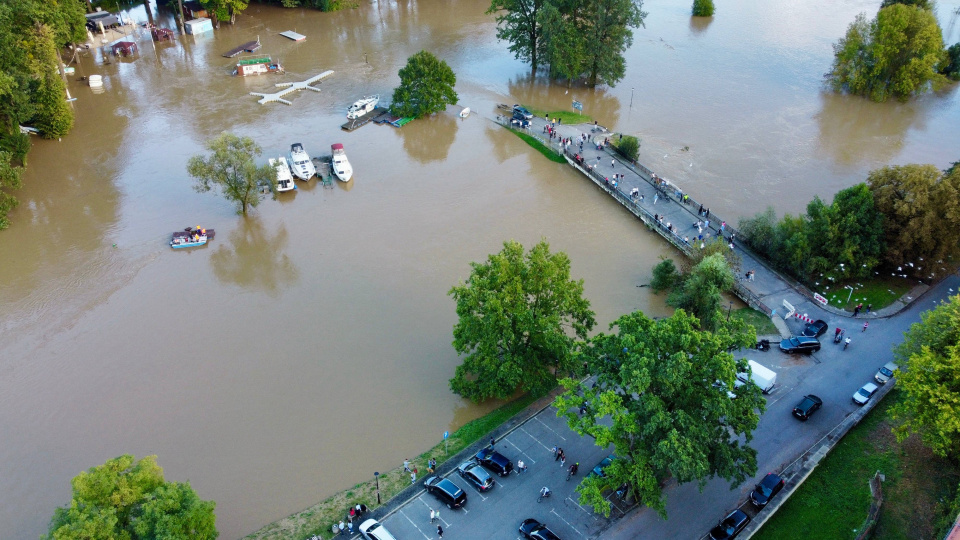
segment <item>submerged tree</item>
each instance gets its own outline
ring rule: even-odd
[[[8,213],[18,205],[19,201],[7,191],[14,189],[18,189],[22,187],[22,167],[16,167],[11,164],[11,156],[8,152],[0,151],[0,230],[9,227],[10,223],[7,217]]]
[[[269,190],[276,194],[276,169],[270,165],[257,166],[253,158],[261,154],[261,149],[250,137],[241,137],[226,132],[207,142],[206,148],[213,153],[210,157],[196,156],[190,158],[187,168],[190,175],[196,179],[194,189],[198,192],[207,192],[218,186],[225,198],[237,204],[239,213],[246,215],[248,207],[256,207],[264,196],[264,192]]]
[[[453,391],[474,401],[490,398],[506,398],[519,389],[537,392],[554,388],[557,377],[579,372],[574,356],[575,339],[584,339],[595,323],[594,314],[583,294],[583,281],[570,279],[570,260],[564,252],[551,253],[547,242],[541,241],[526,254],[518,242],[508,241],[501,252],[490,256],[485,263],[471,263],[472,271],[466,282],[452,288],[449,293],[455,299],[458,321],[454,328],[454,347],[458,354],[467,354],[450,383]]]
[[[456,76],[448,64],[427,51],[420,51],[408,59],[407,64],[399,70],[400,84],[393,92],[391,110],[396,116],[418,118],[442,111],[449,105],[457,103],[459,98],[454,89],[456,82]]]
[[[541,40],[542,34],[541,30],[540,9],[548,0],[493,0],[486,13],[491,14],[496,13],[497,31],[496,38],[510,43],[508,49],[513,52],[516,58],[530,63],[532,71],[536,72],[538,68],[542,46]]]
[[[715,8],[713,0],[693,0],[692,15],[702,17],[709,17],[714,15]]]

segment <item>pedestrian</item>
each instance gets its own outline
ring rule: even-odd
[[[492,437],[491,437],[489,445],[491,449],[493,449],[495,445],[495,439]]]
[[[862,331],[865,332],[868,327],[869,323],[867,322],[865,322],[863,326]]]
[[[859,316],[858,315],[860,310],[860,306],[859,305],[855,307],[853,315],[855,317]]]
[[[552,449],[552,454],[556,457],[558,450],[558,448],[555,444],[554,447]]]
[[[347,526],[348,524],[348,530],[351,535],[353,534],[353,523],[352,521],[348,521]]]
[[[435,512],[435,517],[438,522],[440,519],[440,511],[438,508]]]
[[[639,198],[640,202],[643,202],[644,200],[644,196],[641,194],[639,194]]]
[[[443,537],[443,530],[441,526],[439,524],[437,527],[437,533],[440,539],[444,538]]]
[[[753,282],[755,279],[755,271],[753,270],[750,271],[750,276],[749,281]]]
[[[656,204],[659,198],[659,194],[655,194],[655,196],[653,202],[654,206]]]
[[[435,516],[435,512],[432,508],[430,511],[430,522],[433,523],[435,522],[436,514]]]
[[[410,467],[409,469],[410,464],[409,459],[405,459],[403,463],[404,471],[406,472],[410,472]]]
[[[702,204],[699,205],[698,215],[701,215],[702,217],[703,211],[704,209]]]
[[[710,214],[710,210],[708,207],[705,212],[706,212],[705,215],[706,218],[709,218]]]
[[[527,467],[523,460],[518,460],[518,474],[526,471]]]
[[[414,484],[416,481],[417,474],[418,472],[416,468],[415,467],[411,473],[410,472],[411,480],[411,484]]]
[[[704,229],[710,230],[709,229],[710,221],[708,220],[706,220],[704,225]]]
[[[555,457],[555,461],[559,460],[563,454],[563,452],[562,448],[558,447],[556,447]]]
[[[339,523],[339,529],[341,535],[346,529],[345,523],[342,519]]]
[[[611,166],[612,168],[615,167],[615,159],[612,159],[611,162]]]
[[[560,459],[560,463],[562,469],[564,467],[565,459],[565,455],[561,454]]]
[[[868,305],[866,309],[866,313],[870,313],[872,309],[872,304],[868,304]]]
[[[562,125],[562,117],[558,117],[558,125]]]
[[[599,165],[601,160],[601,156],[598,156],[597,159],[597,164]]]
[[[721,233],[725,230],[726,224],[725,220],[724,222],[723,220],[721,224],[720,231]]]

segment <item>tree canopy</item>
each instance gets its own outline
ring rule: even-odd
[[[582,354],[590,373],[596,376],[596,384],[582,384],[569,378],[561,382],[567,390],[554,403],[576,432],[594,437],[599,447],[614,446],[615,460],[602,476],[589,476],[577,487],[581,502],[609,516],[610,505],[603,492],[626,483],[630,497],[666,516],[661,482],[671,476],[679,483],[697,481],[701,489],[711,477],[725,478],[735,486],[757,473],[756,451],[742,442],[749,442],[766,404],[757,385],[748,384],[735,388],[736,373],[749,371],[746,359],[738,359],[729,351],[755,343],[755,330],[735,318],[712,332],[699,330],[697,319],[680,309],[670,317],[654,321],[639,311],[623,316],[613,323],[618,332],[594,336]],[[578,415],[579,407],[585,406],[586,412]],[[727,393],[733,389],[736,399]]]
[[[892,414],[899,423],[894,432],[901,441],[912,433],[919,433],[923,442],[938,455],[954,459],[960,458],[960,296],[953,296],[948,301],[921,315],[921,322],[915,324],[906,332],[904,341],[894,349],[901,371],[897,376],[897,386],[905,395],[905,399],[894,406]]]
[[[261,149],[250,137],[239,137],[230,133],[225,132],[206,143],[206,148],[213,153],[208,159],[203,156],[194,156],[190,158],[187,168],[189,174],[197,180],[194,187],[197,192],[207,192],[216,186],[220,189],[225,198],[237,204],[239,213],[246,215],[248,207],[256,207],[268,189],[276,194],[276,169],[268,164],[261,166],[256,165],[254,158],[262,153]]]
[[[709,17],[714,15],[715,9],[713,0],[693,0],[692,12],[693,16]]]
[[[459,99],[454,89],[456,82],[456,76],[448,64],[427,51],[420,51],[409,58],[407,64],[399,70],[400,85],[394,89],[391,110],[396,116],[418,118],[442,111],[449,105],[457,103]]]
[[[881,9],[875,19],[868,21],[865,14],[860,14],[850,26],[844,38],[834,45],[835,60],[829,76],[835,91],[846,91],[878,101],[884,101],[892,96],[902,100],[942,84],[946,79],[937,71],[946,60],[940,28],[932,11],[919,6],[894,3]]]
[[[926,268],[925,274],[940,275],[952,266],[941,262],[960,255],[960,243],[955,235],[947,232],[960,229],[960,169],[952,169],[948,172],[942,172],[932,165],[911,165],[885,167],[870,172],[867,181],[878,209],[885,216],[884,231],[887,246],[885,256],[888,263],[898,266],[912,264],[914,268]]]
[[[9,227],[8,213],[19,204],[18,200],[7,192],[7,190],[14,189],[19,189],[22,185],[22,177],[23,167],[12,167],[10,153],[0,150],[0,230]]]
[[[500,40],[509,42],[509,50],[515,54],[515,58],[531,63],[533,73],[538,70],[540,56],[543,46],[541,42],[542,32],[542,23],[540,11],[546,1],[550,5],[548,0],[493,0],[486,14],[496,14],[497,30],[496,37]]]
[[[201,4],[212,14],[216,25],[221,21],[229,20],[231,23],[235,23],[236,14],[245,10],[248,6],[248,2],[244,0],[201,0]]]
[[[583,281],[570,279],[570,260],[564,252],[551,253],[548,242],[542,240],[527,253],[519,242],[507,241],[500,252],[489,256],[485,263],[472,263],[471,275],[466,282],[452,288],[448,293],[454,298],[459,319],[454,328],[454,347],[458,354],[467,355],[450,382],[453,392],[475,401],[491,398],[507,398],[518,389],[538,392],[553,388],[558,377],[578,372],[579,368],[574,359],[575,338],[584,339],[595,324],[594,314],[583,294]]]
[[[201,501],[189,483],[165,482],[162,469],[156,462],[156,456],[148,456],[136,461],[133,455],[123,455],[79,474],[72,481],[72,498],[68,507],[56,509],[46,539],[51,540],[105,539],[129,540],[166,539],[172,540],[215,539],[218,535],[215,525],[214,501]]]

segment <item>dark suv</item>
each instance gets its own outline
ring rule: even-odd
[[[466,493],[450,480],[441,478],[437,476],[431,476],[424,481],[424,485],[426,490],[451,509],[463,507],[467,500]]]
[[[799,419],[805,421],[817,410],[822,406],[822,401],[818,396],[810,394],[804,397],[793,409],[793,415]]]
[[[815,337],[795,336],[781,341],[779,346],[781,351],[787,353],[807,353],[807,354],[819,351],[821,348],[821,344]]]
[[[801,336],[818,338],[825,333],[828,327],[827,323],[822,320],[816,320],[815,322],[807,324],[801,334]]]
[[[506,476],[515,469],[513,463],[503,455],[488,446],[480,450],[475,456],[478,462],[492,472],[500,476]]]
[[[518,104],[515,104],[512,110],[514,117],[517,117],[521,119],[529,120],[533,118],[533,114],[528,110],[524,107]]]
[[[738,509],[732,512],[727,516],[716,526],[709,531],[709,538],[712,540],[727,540],[735,538],[746,526],[751,519],[742,511]]]
[[[773,473],[768,473],[761,482],[756,485],[754,490],[750,495],[750,499],[754,506],[758,508],[762,508],[784,487],[785,483],[783,479],[778,475]]]

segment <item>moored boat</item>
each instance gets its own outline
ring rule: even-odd
[[[350,106],[347,111],[347,119],[355,119],[374,110],[379,101],[379,94],[371,96],[365,96]]]
[[[308,180],[316,174],[316,169],[310,157],[304,149],[302,143],[295,143],[291,145],[290,157],[290,161],[289,165],[294,175],[298,178],[305,181]]]
[[[216,235],[214,229],[208,229],[198,226],[194,228],[187,227],[182,231],[173,232],[170,244],[172,248],[177,249],[200,246],[204,245]]]
[[[277,185],[276,192],[283,192],[296,189],[296,188],[289,166],[285,157],[282,156],[268,159],[269,164],[275,168]]]
[[[347,158],[343,145],[340,143],[331,144],[332,156],[332,164],[335,175],[340,181],[347,182],[351,179],[353,171],[352,167]]]

